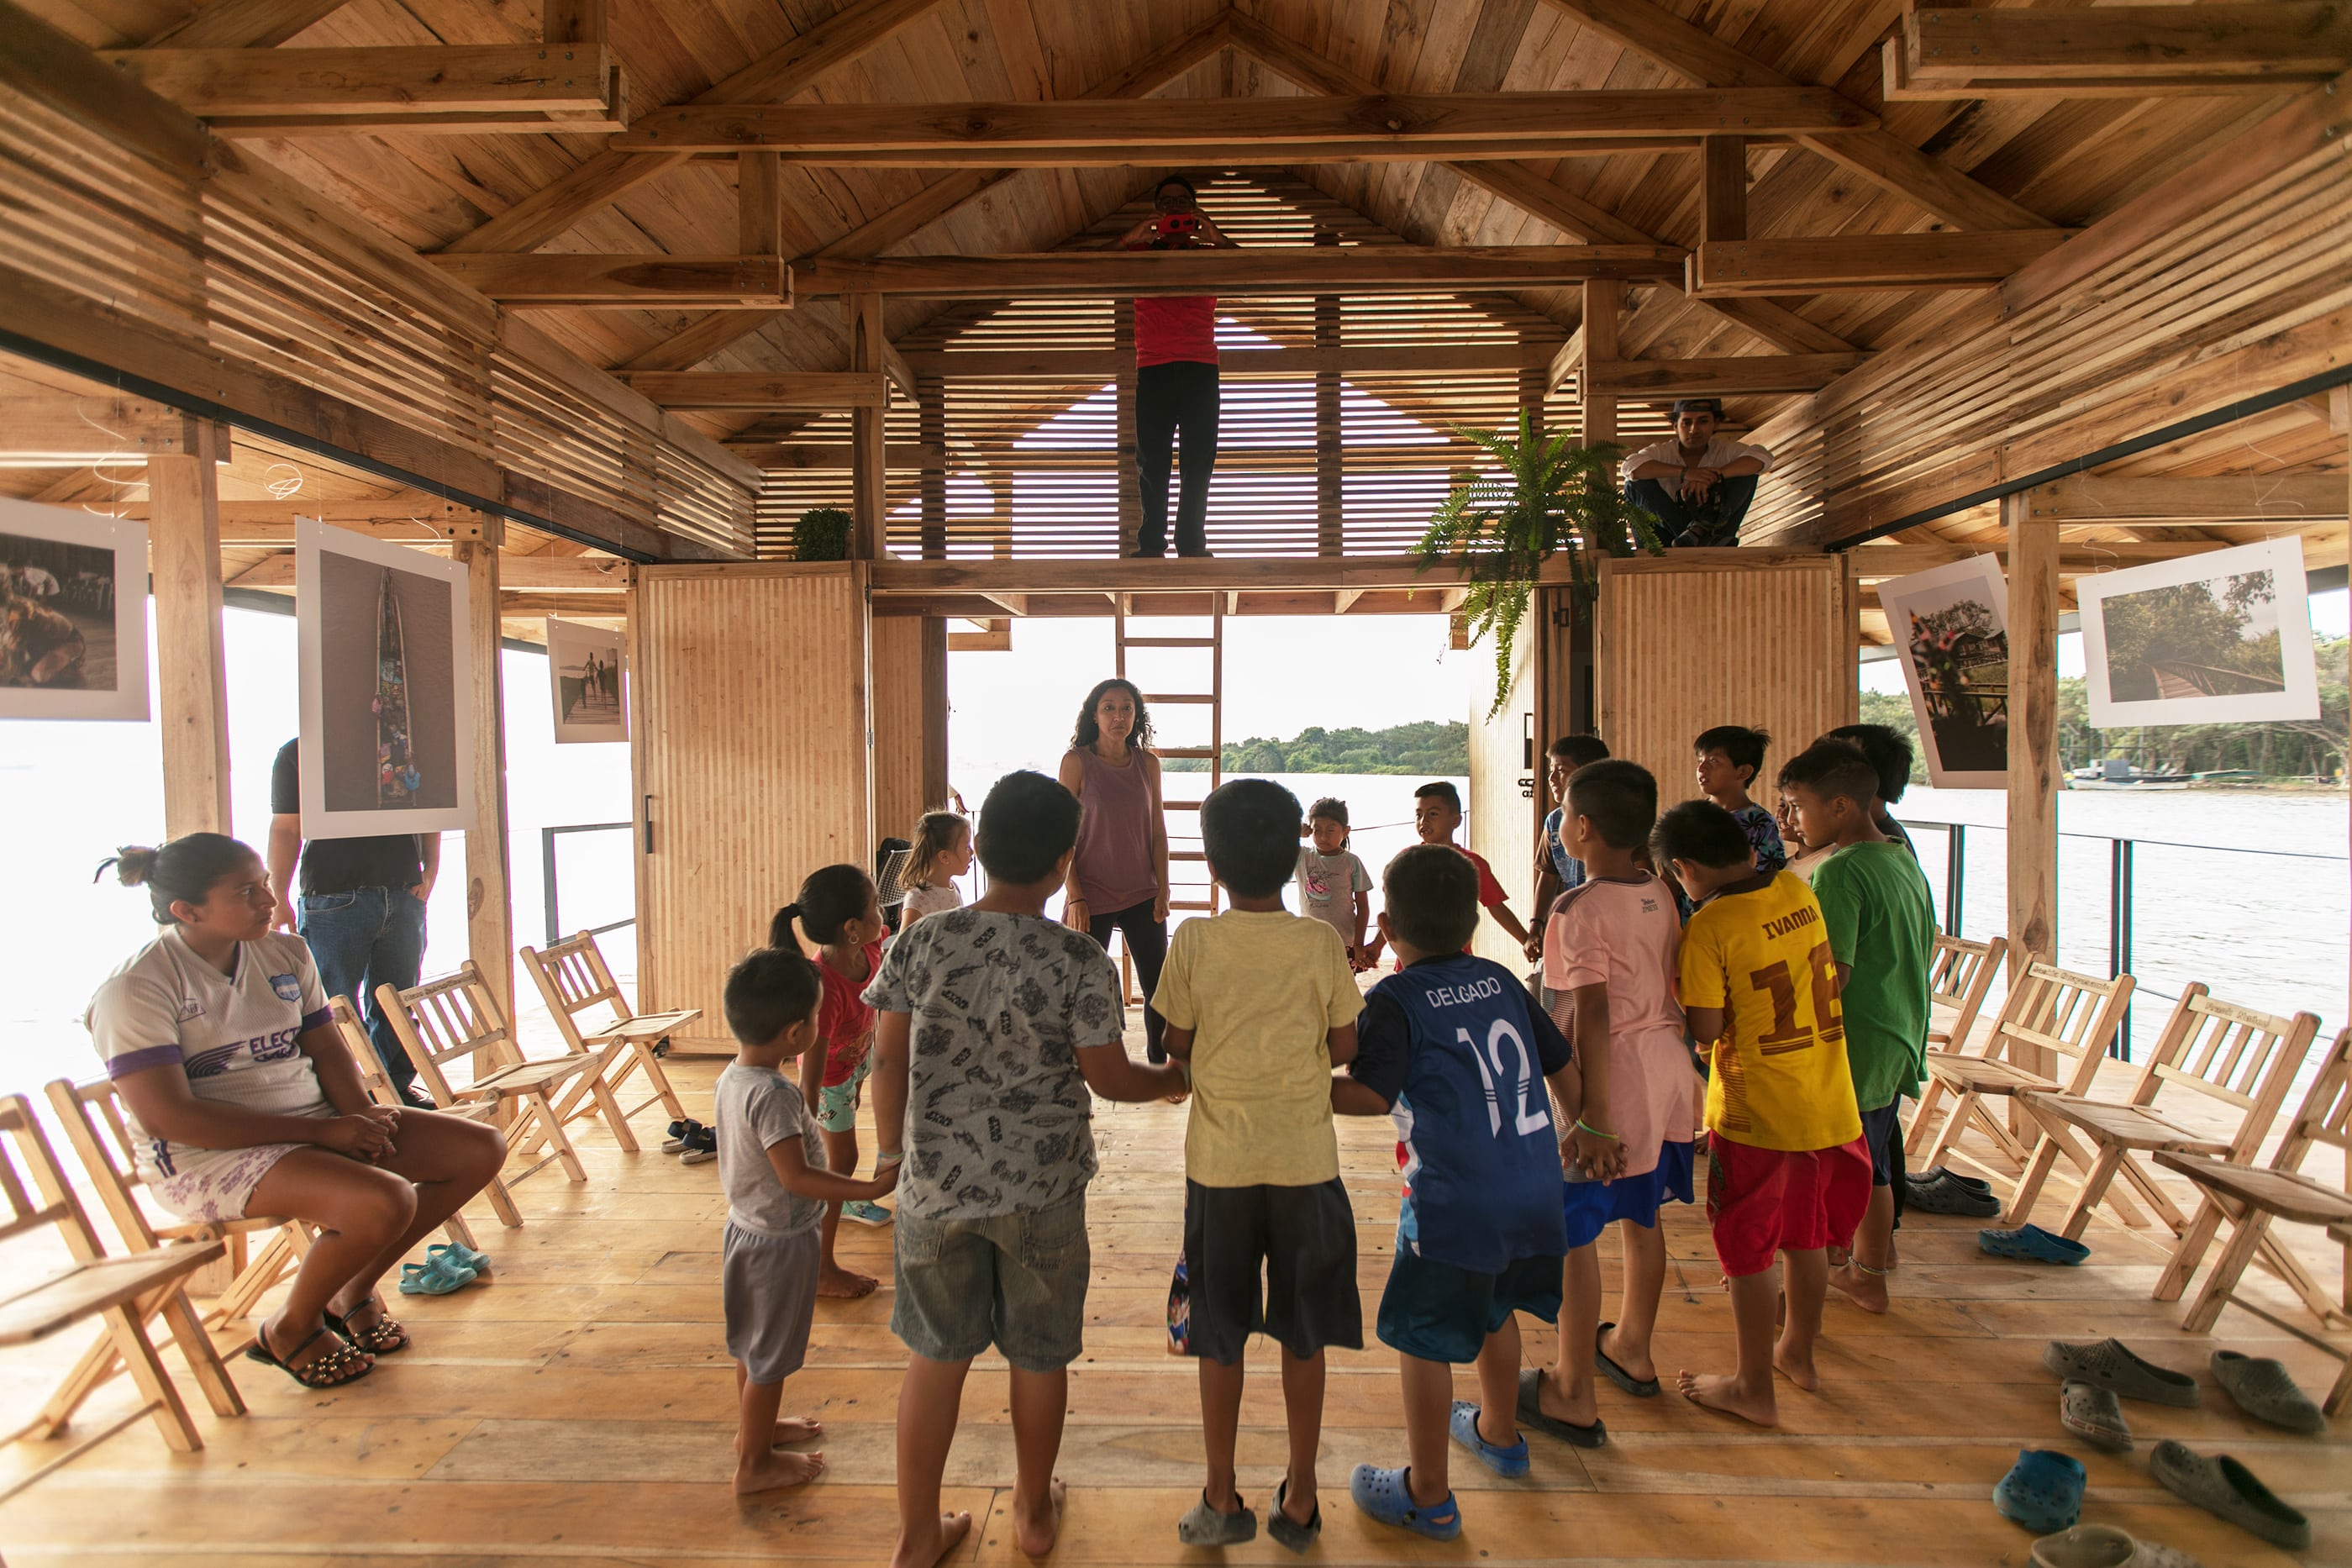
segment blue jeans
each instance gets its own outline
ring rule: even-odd
[[[1676,491],[1657,479],[1638,479],[1627,483],[1624,498],[1656,521],[1659,531],[1670,546],[1731,546],[1737,544],[1739,527],[1756,494],[1757,476],[1720,479],[1702,501],[1685,502]]]
[[[374,988],[386,983],[404,990],[418,984],[426,935],[425,905],[410,889],[367,887],[343,892],[301,896],[297,927],[311,952],[326,994],[345,995],[354,1003],[391,1084],[404,1097],[418,1075],[399,1039],[377,1005]]]

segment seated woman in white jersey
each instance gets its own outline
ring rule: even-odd
[[[111,862],[124,885],[146,885],[162,934],[114,972],[94,995],[85,1021],[131,1120],[137,1162],[159,1204],[187,1221],[217,1221],[252,1215],[294,1216],[320,1227],[281,1310],[263,1323],[249,1357],[284,1369],[307,1387],[330,1387],[366,1374],[376,1356],[404,1349],[411,1340],[375,1295],[379,1279],[488,1183],[505,1159],[499,1130],[432,1111],[376,1106],[336,1031],[309,951],[299,939],[269,930],[276,901],[259,856],[226,835],[194,832],[156,848],[127,847]]]

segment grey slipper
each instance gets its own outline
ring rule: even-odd
[[[2198,1560],[2168,1547],[2137,1539],[2114,1526],[2079,1525],[2036,1541],[2031,1549],[2033,1568],[2203,1568]]]
[[[2267,1358],[2253,1358],[2231,1351],[2216,1351],[2211,1357],[2210,1369],[2221,1386],[2242,1409],[2258,1419],[2290,1430],[2308,1434],[2325,1433],[2327,1424],[2323,1412],[2297,1386],[2281,1362]]]
[[[2044,1351],[2043,1364],[2063,1380],[2091,1384],[2124,1397],[2182,1407],[2197,1407],[2201,1396],[2192,1377],[2149,1363],[2135,1355],[2118,1341],[2110,1339],[2094,1343],[2051,1342]]]
[[[1245,1507],[1229,1514],[1213,1509],[1208,1503],[1204,1491],[1197,1504],[1180,1520],[1178,1532],[1181,1543],[1191,1546],[1221,1546],[1247,1542],[1256,1538],[1257,1523],[1255,1513]]]
[[[2063,1385],[2060,1403],[2060,1417],[2063,1426],[2095,1447],[2112,1452],[2127,1452],[2135,1446],[2133,1437],[2116,1394],[2110,1390],[2077,1381],[2068,1381]]]
[[[2240,1462],[2229,1456],[2200,1456],[2178,1441],[2166,1439],[2150,1451],[2150,1470],[2159,1482],[2179,1496],[2267,1541],[2292,1551],[2304,1551],[2312,1544],[2308,1518],[2275,1496]]]
[[[1319,1503],[1306,1524],[1296,1523],[1286,1514],[1286,1478],[1278,1485],[1267,1521],[1267,1532],[1276,1542],[1295,1553],[1303,1553],[1310,1548],[1322,1531]]]

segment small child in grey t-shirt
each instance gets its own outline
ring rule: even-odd
[[[886,1155],[875,1179],[864,1182],[826,1171],[821,1140],[801,1089],[779,1068],[816,1044],[822,983],[814,964],[800,952],[763,948],[737,963],[726,981],[723,1010],[740,1049],[715,1085],[714,1121],[720,1177],[729,1205],[722,1252],[722,1295],[729,1355],[739,1363],[740,1413],[735,1490],[740,1494],[804,1483],[823,1471],[823,1454],[778,1452],[778,1446],[814,1439],[822,1430],[813,1419],[779,1420],[782,1380],[803,1364],[816,1292],[821,1219],[827,1201],[880,1198],[896,1185],[899,1164]]]
[[[1298,914],[1326,922],[1339,931],[1353,969],[1360,971],[1370,966],[1362,956],[1370,910],[1369,895],[1373,883],[1362,861],[1348,849],[1349,827],[1347,804],[1332,796],[1317,800],[1306,818],[1312,843],[1300,848],[1295,876],[1299,896]]]

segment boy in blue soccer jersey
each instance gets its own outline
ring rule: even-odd
[[[1358,1057],[1332,1084],[1335,1113],[1393,1116],[1405,1188],[1392,1268],[1376,1318],[1378,1338],[1400,1352],[1410,1464],[1400,1469],[1360,1465],[1350,1479],[1352,1499],[1371,1518],[1441,1541],[1456,1537],[1462,1523],[1448,1476],[1448,1434],[1506,1478],[1528,1472],[1528,1446],[1515,1420],[1537,1373],[1521,1374],[1517,1310],[1554,1322],[1559,1310],[1566,1233],[1560,1199],[1561,1155],[1545,1079],[1563,1116],[1574,1118],[1581,1089],[1568,1042],[1505,967],[1463,952],[1479,916],[1477,869],[1447,844],[1406,849],[1387,866],[1380,931],[1402,966],[1370,991],[1358,1026]],[[1453,1366],[1476,1363],[1480,1402],[1454,1402]]]

